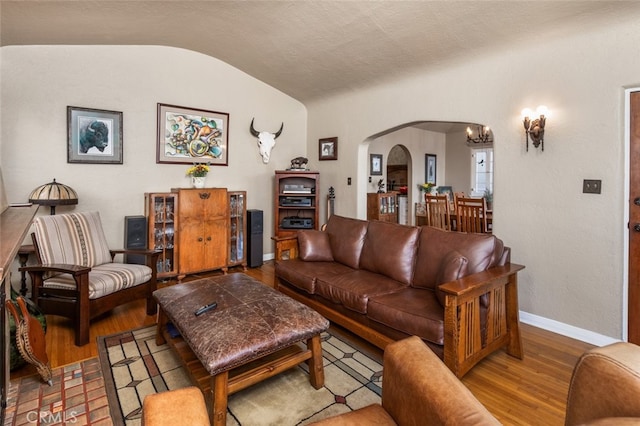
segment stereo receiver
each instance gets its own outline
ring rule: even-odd
[[[303,218],[295,216],[290,216],[284,218],[281,223],[281,228],[292,229],[312,229],[314,225],[313,224],[313,218]]]
[[[305,207],[311,207],[312,203],[311,198],[307,197],[284,197],[280,199],[280,206],[287,207],[298,207],[296,206]]]

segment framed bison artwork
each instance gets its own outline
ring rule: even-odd
[[[123,164],[123,116],[122,112],[67,106],[67,112],[68,126],[67,130],[68,136],[68,163],[90,163]]]
[[[228,166],[228,132],[229,114],[225,113],[157,103],[157,163],[174,163],[183,164],[204,163],[211,165]]]

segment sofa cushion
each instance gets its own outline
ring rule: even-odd
[[[310,294],[314,294],[317,277],[320,277],[325,280],[332,280],[337,275],[345,274],[353,271],[353,269],[336,262],[310,262],[304,261],[298,258],[277,262],[275,268],[275,275],[293,286]]]
[[[351,272],[335,276],[330,278],[318,276],[316,280],[315,293],[335,303],[339,303],[352,310],[364,314],[367,312],[367,304],[370,297],[386,294],[398,291],[407,286],[406,285],[382,275],[363,270],[354,270]]]
[[[360,260],[360,268],[384,275],[408,285],[413,277],[419,232],[420,228],[379,221],[371,221],[368,227]]]
[[[39,255],[43,264],[71,264],[92,267],[112,261],[106,237],[103,230],[99,212],[94,211],[59,215],[39,216],[34,221],[34,233],[38,246]]]
[[[444,345],[444,309],[437,299],[434,291],[427,289],[422,289],[407,287],[399,291],[389,294],[372,296],[369,300],[367,311],[367,318],[379,322],[387,326],[411,335],[416,335],[423,339],[438,345]]]
[[[468,264],[468,260],[456,250],[453,250],[446,255],[441,263],[436,279],[436,284],[435,293],[438,300],[445,307],[446,294],[438,288],[440,285],[448,282],[453,281],[465,276],[467,274]]]
[[[502,245],[495,236],[487,234],[476,234],[447,231],[427,226],[423,226],[420,233],[415,272],[412,284],[414,287],[435,289],[436,281],[440,269],[440,265],[450,251],[455,250],[468,259],[466,275],[486,270],[497,262],[502,256],[502,252],[498,256],[497,252],[502,250]]]
[[[336,215],[332,215],[327,224],[325,232],[329,235],[331,249],[334,260],[350,267],[358,270],[362,248],[367,230],[368,222],[363,220],[348,218]]]
[[[136,286],[147,282],[151,278],[152,272],[151,268],[145,265],[134,264],[106,263],[105,264],[94,266],[89,273],[89,299],[96,299],[124,289]],[[67,273],[57,275],[44,281],[43,286],[47,288],[76,289],[76,284],[72,275]]]
[[[298,231],[297,235],[299,248],[299,258],[305,261],[323,261],[330,262],[334,260],[331,252],[331,248],[328,234],[324,232],[316,230],[305,230],[301,231]]]

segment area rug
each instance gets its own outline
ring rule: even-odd
[[[356,348],[345,339],[330,330],[322,335],[325,386],[317,390],[310,386],[306,363],[230,396],[228,403],[227,425],[235,426],[286,425],[302,425],[381,401],[382,383],[382,364],[373,357]],[[168,345],[156,346],[155,341],[156,330],[154,326],[99,338],[98,348],[113,425],[136,426],[141,424],[141,407],[143,399],[148,394],[190,386],[191,382],[179,359]]]

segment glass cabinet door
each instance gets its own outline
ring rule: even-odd
[[[157,269],[158,278],[163,278],[177,275],[177,267],[176,263],[177,255],[176,239],[177,219],[176,215],[178,198],[177,193],[151,193],[145,194],[146,202],[145,207],[149,230],[148,237],[148,248],[161,252],[158,258]]]
[[[247,265],[246,260],[246,191],[234,191],[229,193],[229,208],[230,212],[229,216],[230,220],[229,229],[229,247],[228,262],[229,266],[240,265],[245,269]]]

